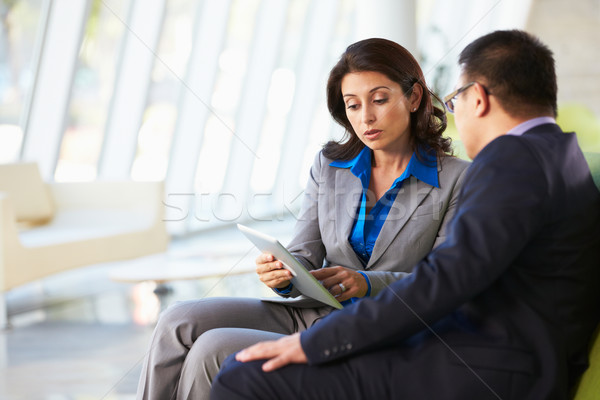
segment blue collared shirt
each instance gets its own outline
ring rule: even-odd
[[[366,211],[367,205],[367,195],[371,173],[371,150],[366,146],[353,160],[344,161],[336,160],[329,165],[339,168],[349,168],[352,173],[362,181],[363,192],[349,241],[357,255],[366,266],[370,258],[378,236],[398,193],[402,186],[403,182],[412,176],[434,187],[439,187],[437,167],[437,160],[435,156],[421,151],[422,162],[414,152],[405,170],[405,171],[396,179],[388,190],[371,209],[368,215]]]

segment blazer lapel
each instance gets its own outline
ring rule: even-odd
[[[429,194],[434,187],[411,176],[408,180],[404,181],[399,191],[380,232],[368,264],[367,269],[371,267],[384,253],[396,237],[402,231],[412,215],[418,207]]]
[[[362,185],[360,179],[352,174],[349,169],[339,169],[336,171],[335,184],[335,211],[336,215],[335,222],[335,231],[338,239],[337,242],[341,245],[341,249],[344,253],[350,259],[356,260],[356,265],[362,265],[362,263],[354,251],[348,240],[352,229],[356,214],[357,209],[362,195]]]

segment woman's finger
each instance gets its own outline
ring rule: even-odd
[[[255,259],[256,264],[262,264],[270,262],[277,260],[276,259],[272,254],[268,253],[262,253]]]
[[[331,294],[339,300],[344,300],[348,298],[351,298],[356,291],[356,288],[352,286],[344,284],[343,282],[340,282],[334,285],[333,285],[328,289]]]
[[[283,269],[283,265],[280,261],[276,260],[274,261],[261,264],[257,264],[256,271],[258,274],[267,273],[269,272]]]
[[[285,281],[290,280],[292,277],[290,272],[284,269],[283,270],[279,270],[267,273],[259,274],[259,278],[262,282],[267,284],[270,286],[274,285],[278,285]]]
[[[330,288],[343,282],[346,287],[349,288],[353,286],[352,282],[353,278],[354,271],[350,272],[346,268],[340,267],[327,267],[322,270],[332,269],[332,271],[327,274],[321,274],[326,276],[320,279],[321,283],[327,288]]]
[[[366,295],[368,287],[365,277],[356,271],[348,269],[344,267],[328,267],[322,269],[325,270],[335,268],[335,274],[326,274],[330,276],[320,281],[340,302],[355,297],[362,297]]]
[[[317,270],[313,270],[309,271],[317,280],[322,281],[339,273],[341,267],[324,267],[326,268],[321,268]]]

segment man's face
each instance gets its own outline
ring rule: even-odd
[[[472,159],[477,155],[477,129],[473,122],[475,122],[474,109],[470,101],[473,89],[473,84],[472,86],[467,87],[454,98],[454,108],[455,124],[466,151],[467,155]],[[461,74],[456,85],[456,89],[462,88],[470,82],[467,77]]]

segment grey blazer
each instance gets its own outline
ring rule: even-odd
[[[440,244],[445,238],[445,227],[454,214],[458,195],[464,174],[469,162],[452,157],[444,157],[438,160],[438,177],[440,188],[436,188],[413,177],[404,182],[386,219],[376,242],[369,262],[366,266],[355,253],[348,240],[358,208],[362,193],[362,183],[349,169],[333,167],[329,165],[332,161],[319,152],[315,159],[305,191],[302,208],[295,229],[294,237],[287,247],[294,256],[309,270],[338,265],[365,272],[371,283],[371,296],[374,296],[389,284],[404,277],[434,247]],[[294,288],[288,296],[296,297],[301,294]]]

